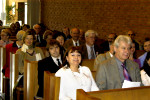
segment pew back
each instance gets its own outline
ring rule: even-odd
[[[44,74],[44,100],[59,100],[59,96],[60,82],[60,77],[55,77],[55,74],[53,73],[48,72],[50,71],[45,71]]]
[[[18,69],[18,54],[14,54],[10,53],[10,100],[14,99],[13,98],[13,92],[14,86],[17,81],[18,77],[18,72],[19,74]]]
[[[38,62],[36,61],[31,61],[25,60],[24,65],[24,100],[34,100],[35,95],[36,96],[38,89]]]
[[[94,60],[96,59],[83,59],[81,63],[81,66],[87,66],[92,72],[94,68]]]
[[[87,95],[89,95],[98,99],[105,100],[149,100],[150,96],[149,94],[150,92],[150,86],[146,86],[144,87],[127,88],[123,89],[105,90],[99,91],[90,92],[86,92],[86,96]],[[81,91],[82,90],[77,90],[77,100],[82,100],[83,96],[84,95],[85,95],[85,93],[83,94]]]
[[[6,49],[2,47],[0,47],[0,93],[4,92],[3,91],[3,75],[2,71],[4,64],[5,66],[6,60]]]

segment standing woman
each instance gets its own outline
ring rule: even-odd
[[[142,82],[144,85],[145,86],[150,86],[150,52],[148,52],[146,58],[144,62],[144,64],[140,73],[141,73],[141,76]]]
[[[81,66],[79,65],[81,62],[81,52],[79,51],[79,47],[71,47],[71,49],[70,47],[66,53],[66,65],[60,69],[56,72],[55,76],[60,77],[61,77],[60,89],[59,96],[59,100],[76,100],[76,90],[78,89],[82,89],[87,92],[92,91],[97,91],[99,90],[92,76],[91,72],[89,68],[85,66]]]
[[[24,60],[26,59],[30,61],[38,61],[44,58],[44,55],[41,49],[42,48],[36,47],[35,48],[34,41],[35,39],[36,41],[35,36],[35,31],[33,29],[29,29],[29,31],[28,29],[23,37],[23,41],[24,43],[22,47],[23,48],[18,49],[16,53],[17,55],[18,53],[19,59],[18,63],[19,73],[22,74],[23,74],[24,70]]]

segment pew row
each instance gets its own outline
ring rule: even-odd
[[[0,94],[2,97],[3,99],[3,93],[7,92],[5,90],[5,83],[3,79],[3,75],[2,71],[4,64],[5,66],[6,60],[6,49],[2,47],[0,47]]]
[[[92,72],[94,68],[94,60],[96,59],[83,59],[81,63],[81,66],[87,66]]]
[[[84,98],[89,96],[95,98],[95,100],[149,100],[150,96],[149,94],[150,92],[150,86],[146,86],[144,87],[140,87],[128,88],[120,89],[106,90],[96,91],[90,92],[86,92],[81,89],[78,89],[77,92],[77,100],[83,100]],[[87,100],[89,99],[84,99]]]
[[[55,73],[50,73],[49,71],[45,71],[44,74],[44,100],[59,100],[59,96],[60,82],[60,77],[55,77]]]
[[[38,62],[36,61],[31,61],[25,60],[24,63],[24,100],[34,100],[35,95],[36,96],[38,89]]]
[[[18,69],[18,54],[14,54],[10,53],[10,91],[9,89],[10,93],[10,100],[13,100],[13,94],[15,83],[17,82],[18,76],[18,72],[19,74]]]

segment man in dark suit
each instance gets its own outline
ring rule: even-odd
[[[85,44],[81,45],[80,48],[82,52],[82,59],[95,59],[98,54],[101,53],[101,49],[96,45],[93,43],[95,43],[95,39],[97,35],[97,34],[98,33],[93,30],[89,30],[85,32]]]
[[[101,64],[100,65],[97,71],[96,76],[96,80],[97,86],[98,86],[100,90],[104,90],[113,89],[122,88],[122,86],[124,82],[124,80],[127,80],[133,82],[141,82],[141,77],[140,72],[139,65],[133,61],[132,61],[128,59],[130,51],[131,45],[132,42],[130,37],[129,36],[121,35],[119,36],[118,36],[114,42],[114,49],[115,53],[114,57],[111,58],[105,61]]]
[[[81,31],[77,28],[72,28],[70,34],[72,38],[66,41],[65,42],[64,47],[66,50],[70,47],[75,46],[79,46],[83,44],[83,41],[79,40],[80,32]]]
[[[45,41],[43,39],[43,33],[42,33],[40,24],[35,24],[33,27],[34,31],[35,29],[36,35],[35,33],[36,41],[36,46],[43,47],[45,46]]]
[[[117,36],[116,37],[116,33],[110,33],[109,35],[108,33],[107,41],[103,42],[101,45],[102,49],[103,47],[103,52],[109,51],[111,49],[109,48],[110,42],[113,42]]]
[[[44,71],[50,71],[52,73],[56,73],[61,66],[62,62],[62,58],[60,52],[60,46],[59,42],[53,39],[49,42],[49,43],[48,47],[50,55],[50,56],[44,59],[39,61],[38,64],[38,79],[39,89],[37,95],[37,96],[42,97],[43,97],[43,89],[44,85],[43,87],[44,77]]]

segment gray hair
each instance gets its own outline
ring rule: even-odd
[[[23,40],[23,36],[24,36],[26,32],[22,30],[18,31],[18,32],[16,36],[17,40],[20,40],[18,41]]]
[[[38,24],[34,24],[36,25],[33,25],[33,29],[35,29],[35,26],[39,26],[40,28],[42,27]]]
[[[95,34],[97,37],[97,32],[93,30],[89,30],[85,32],[85,37],[88,37],[90,33],[93,34]]]
[[[120,42],[122,41],[130,45],[132,44],[132,41],[130,37],[126,35],[120,35],[115,39],[114,44],[115,45],[113,46],[118,47]]]

